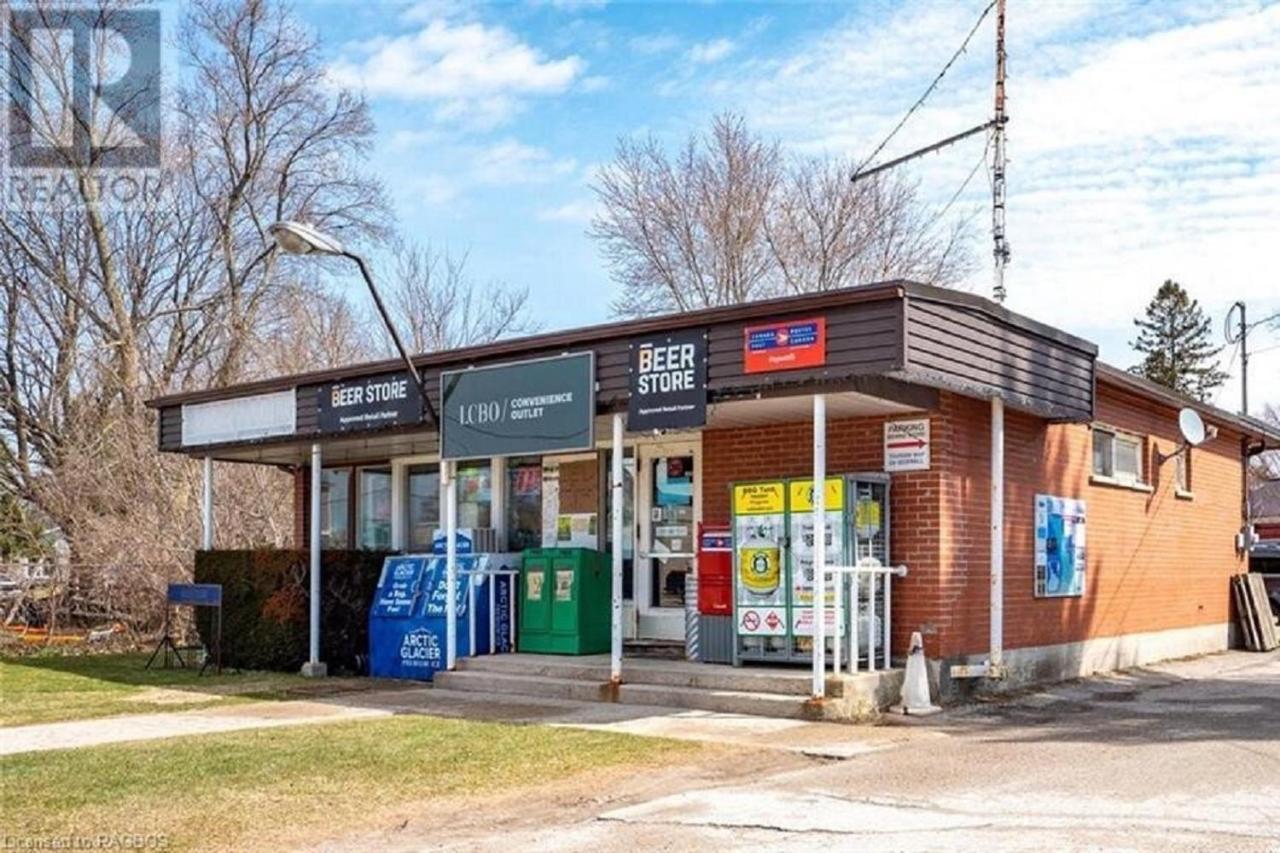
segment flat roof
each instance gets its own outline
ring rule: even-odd
[[[911,296],[978,310],[1010,326],[1095,356],[1098,348],[1089,341],[1012,311],[974,294],[907,280],[894,280],[867,285],[659,315],[638,319],[611,322],[501,340],[493,343],[413,355],[414,364],[422,368],[464,361],[489,359],[523,352],[591,343],[603,337],[620,337],[772,316],[782,312],[799,312]],[[220,399],[339,380],[354,376],[393,371],[404,365],[399,358],[345,365],[335,368],[274,377],[222,387],[172,393],[149,399],[146,405],[155,408]]]

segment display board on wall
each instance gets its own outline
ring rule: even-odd
[[[1062,597],[1081,596],[1085,593],[1086,570],[1086,506],[1084,501],[1069,498],[1038,494],[1035,498],[1035,596],[1040,597]]]
[[[317,422],[319,431],[323,433],[338,433],[418,423],[422,418],[423,406],[419,388],[407,370],[339,382],[328,383],[316,386]]]
[[[441,373],[441,458],[454,459],[520,455],[591,449],[594,444],[595,380],[594,353],[588,352]]]
[[[700,329],[638,339],[630,343],[628,429],[634,431],[685,429],[703,426],[706,421],[706,373],[707,351],[705,332]]]

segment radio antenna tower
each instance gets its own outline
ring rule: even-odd
[[[994,273],[993,297],[997,303],[1004,303],[1007,294],[1004,279],[1004,269],[1010,258],[1010,251],[1006,238],[1006,180],[1005,127],[1007,120],[1005,109],[1005,12],[1006,0],[997,0],[996,11],[996,68],[993,129],[992,197]]]

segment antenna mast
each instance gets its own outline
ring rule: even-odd
[[[1005,16],[1006,0],[996,0],[996,69],[993,129],[992,199],[994,257],[994,283],[993,294],[995,301],[1002,304],[1007,296],[1004,281],[1004,268],[1010,257],[1010,250],[1006,240],[1005,217],[1005,126],[1007,119],[1005,112]]]

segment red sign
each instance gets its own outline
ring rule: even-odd
[[[744,368],[746,373],[782,371],[825,365],[825,317],[815,318],[745,327],[744,332]]]

